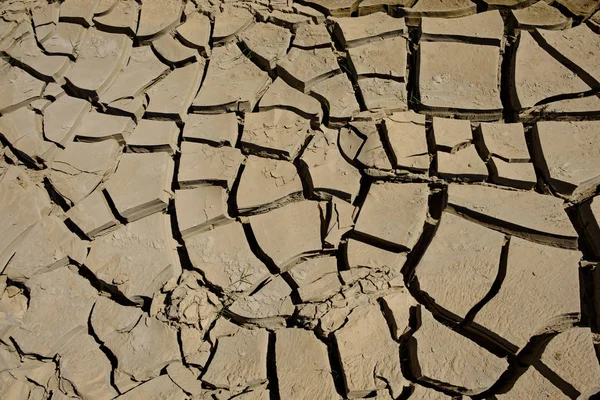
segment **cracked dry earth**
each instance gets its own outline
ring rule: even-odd
[[[245,400],[382,399],[598,399],[600,390],[600,195],[600,82],[600,4],[593,0],[362,0],[186,0],[64,0],[4,0],[0,7],[0,399],[230,399]]]

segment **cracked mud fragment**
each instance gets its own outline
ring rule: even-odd
[[[407,40],[403,37],[394,37],[384,40],[379,40],[360,46],[348,49],[348,53],[350,65],[356,78],[360,76],[375,76],[380,78],[391,79],[402,81],[406,81],[407,55]]]
[[[215,17],[213,31],[213,39],[215,43],[224,43],[232,40],[245,29],[255,21],[251,13],[246,9],[241,7],[237,7],[233,5],[225,5],[221,13],[216,14]]]
[[[59,152],[49,164],[50,171],[47,178],[54,189],[69,204],[76,204],[90,194],[114,168],[116,155],[119,150],[118,144],[113,139],[95,143],[73,142],[69,143],[65,149]]]
[[[531,30],[535,28],[542,29],[556,29],[558,30],[566,28],[571,24],[571,18],[566,17],[557,9],[542,1],[543,2],[537,2],[526,8],[511,10],[512,15],[516,22],[519,28],[524,29]]]
[[[596,197],[580,206],[577,213],[579,222],[583,228],[586,235],[584,239],[592,248],[592,250],[597,257],[600,257],[600,198]]]
[[[148,90],[149,103],[146,110],[147,114],[156,117],[175,119],[184,122],[187,116],[187,111],[192,103],[198,88],[204,72],[204,59],[176,69]]]
[[[303,189],[301,181],[295,166],[291,162],[285,161],[267,159],[253,156],[249,156],[246,161],[245,167],[241,175],[239,186],[237,191],[236,204],[240,212],[246,212],[259,209],[265,211],[287,202],[301,197]]]
[[[212,226],[222,223],[228,220],[225,188],[217,186],[201,186],[196,188],[184,190],[177,190],[175,193],[175,204],[179,229],[183,238],[204,230],[208,229]]]
[[[498,47],[492,46],[453,42],[422,42],[419,49],[417,73],[419,89],[419,98],[423,109],[442,116],[454,113],[464,114],[472,118],[484,117],[495,118],[501,116],[502,104],[500,99],[499,80],[499,73],[500,51]],[[467,65],[463,62],[468,59]]]
[[[93,111],[85,114],[80,125],[75,128],[76,133],[75,138],[80,141],[91,142],[102,141],[110,139],[114,139],[120,144],[124,144],[126,138],[130,135],[134,128],[134,123],[131,118],[120,116],[99,113]]]
[[[211,25],[210,20],[207,16],[200,13],[195,12],[186,17],[186,21],[176,29],[178,37],[186,46],[196,48],[202,53],[209,55],[211,51],[209,45],[211,30]]]
[[[354,239],[350,239],[347,244],[345,257],[349,267],[352,269],[357,268],[370,268],[376,270],[381,270],[388,268],[399,272],[406,260],[406,254],[394,252],[382,249]]]
[[[408,8],[404,8],[408,18],[423,17],[448,18],[454,18],[467,16],[476,13],[477,8],[475,3],[469,0],[420,0],[412,7]]]
[[[219,338],[217,342],[217,349],[213,358],[201,378],[206,383],[216,388],[221,388],[236,391],[240,391],[246,388],[256,386],[267,381],[267,356],[268,334],[266,330],[258,329],[250,330],[242,329],[232,336]]]
[[[300,329],[283,329],[276,332],[275,337],[275,359],[280,399],[291,398],[319,398],[325,400],[341,399],[336,392],[325,344],[316,338],[312,332]]]
[[[261,98],[259,105],[259,110],[264,111],[272,109],[284,109],[292,111],[305,118],[310,119],[313,125],[317,125],[320,123],[322,111],[321,105],[318,100],[290,86],[283,80],[283,79],[277,78]]]
[[[178,176],[179,184],[183,187],[194,187],[199,185],[214,184],[230,189],[237,175],[239,167],[242,162],[244,157],[238,149],[226,147],[213,147],[207,144],[188,142],[183,142],[181,146],[181,163]]]
[[[595,121],[575,122],[563,122],[545,121],[536,123],[533,133],[533,149],[534,163],[540,170],[545,179],[557,191],[572,200],[582,199],[588,197],[593,193],[600,182],[600,164],[598,156],[600,152],[600,144],[597,140],[599,123]],[[570,139],[566,142],[560,140],[566,135]]]
[[[250,112],[271,83],[268,74],[260,69],[249,59],[243,53],[234,42],[214,49],[212,53],[208,69],[202,85],[193,102],[192,108],[195,112],[204,113],[220,113],[230,111],[239,111]]]
[[[49,140],[64,147],[68,143],[74,138],[76,130],[90,110],[91,106],[87,101],[77,98],[63,95],[45,109],[43,121],[44,133],[44,137]]]
[[[386,114],[394,112],[407,110],[407,95],[405,83],[387,79],[383,79],[362,77],[358,81],[358,85],[361,96],[367,109],[371,111],[384,111]]]
[[[287,51],[292,36],[289,30],[277,26],[272,24],[262,23],[258,22],[250,27],[241,34],[241,41],[248,49],[251,52],[255,62],[264,69],[273,70],[276,66],[278,60],[284,57]]]
[[[513,345],[522,348],[534,334],[542,331],[557,317],[580,310],[579,298],[578,263],[582,253],[576,251],[550,247],[526,241],[512,236],[509,244],[506,271],[500,290],[475,316],[474,322],[494,332]]]
[[[171,121],[147,120],[141,120],[136,126],[131,135],[126,138],[127,149],[134,152],[144,153],[145,152],[158,152],[163,151],[172,155],[178,150],[178,145],[179,129],[176,123]]]
[[[277,63],[277,72],[280,77],[291,86],[305,93],[315,85],[341,72],[336,56],[330,48],[318,48],[307,50],[293,47],[282,60]]]
[[[390,145],[394,159],[393,161],[394,167],[422,172],[427,172],[429,168],[430,158],[428,152],[427,139],[425,127],[425,117],[410,111],[402,113],[395,113],[383,120],[385,128],[385,136]]]
[[[123,33],[129,36],[134,36],[138,26],[139,12],[137,4],[132,2],[117,1],[114,6],[105,14],[98,15],[94,17],[94,23],[101,28],[106,31],[117,33]]]
[[[452,181],[463,181],[470,182],[485,181],[488,176],[488,171],[486,165],[479,155],[475,146],[471,144],[464,147],[460,147],[453,153],[449,153],[442,151],[437,151],[438,173],[441,177],[446,178]]]
[[[342,368],[347,397],[352,399],[364,397],[374,391],[387,388],[392,396],[398,396],[408,384],[401,372],[399,346],[391,337],[386,321],[378,307],[367,305],[354,309],[348,317],[348,323],[334,334],[339,353],[339,358]]]
[[[105,233],[117,226],[117,221],[111,211],[101,190],[96,190],[87,197],[79,202],[65,214],[88,238],[92,239]]]
[[[170,155],[163,152],[142,154],[128,153],[122,155],[115,173],[107,180],[105,189],[119,214],[121,216],[129,221],[133,221],[153,213],[166,209],[171,195],[171,184],[174,168],[174,162]]]
[[[124,400],[133,400],[141,398],[152,400],[170,399],[175,400],[183,400],[187,398],[187,394],[166,375],[162,375],[149,380],[119,396],[119,399]]]
[[[87,32],[85,28],[80,25],[67,23],[59,23],[54,31],[39,42],[43,48],[49,55],[61,55],[76,58],[80,57],[78,51]]]
[[[359,190],[361,176],[358,170],[346,161],[343,157],[338,147],[337,131],[329,131],[324,134],[316,134],[302,154],[301,160],[307,166],[310,179],[311,190],[323,197],[336,196],[346,201],[353,202]]]
[[[355,232],[376,244],[392,249],[410,249],[415,245],[421,234],[427,213],[427,206],[429,190],[426,184],[410,183],[404,184],[382,183],[371,185],[364,204],[356,222]],[[400,210],[396,207],[398,200],[405,206]]]
[[[139,22],[136,34],[138,40],[143,42],[151,40],[168,31],[178,24],[185,4],[180,0],[145,0],[141,7]]]
[[[339,74],[335,76],[319,83],[311,87],[310,94],[318,99],[328,111],[329,117],[328,128],[339,126],[350,120],[360,112],[360,107],[357,101],[354,89],[352,84],[345,74]]]
[[[43,118],[35,112],[25,107],[19,109],[4,115],[0,118],[0,135],[5,141],[9,143],[15,153],[20,156],[27,162],[37,167],[40,167],[48,162],[57,151],[57,147],[52,143],[44,140],[42,129],[42,124]]]
[[[255,113],[246,114],[243,133],[240,142],[240,146],[249,152],[259,156],[284,159],[291,161],[295,158],[311,133],[310,121],[291,111],[280,109],[274,109]]]
[[[440,313],[450,313],[462,319],[478,302],[482,301],[490,290],[499,272],[502,248],[505,242],[504,235],[448,213],[443,213],[436,234],[416,268],[416,275],[419,284],[419,288],[427,297],[432,306]],[[462,289],[468,287],[468,292]]]
[[[162,58],[165,61],[170,65],[180,65],[192,62],[197,61],[198,57],[198,52],[192,48],[184,46],[183,44],[174,37],[169,34],[165,34],[152,42],[152,47]]]
[[[485,44],[500,46],[504,31],[504,24],[499,11],[495,10],[454,19],[426,18],[422,18],[421,28],[422,34],[421,39],[429,41],[442,40],[453,40],[463,42]]]
[[[215,286],[226,292],[248,291],[254,288],[269,276],[269,270],[253,253],[247,241],[242,224],[234,221],[230,223],[216,226],[212,229],[184,239],[193,268],[199,270],[210,284]]]
[[[458,334],[434,319],[428,311],[420,307],[419,327],[410,340],[409,347],[411,368],[417,380],[442,388],[448,388],[453,392],[467,395],[480,393],[491,386],[505,370],[508,365],[506,359],[499,358],[465,337]],[[444,345],[444,343],[452,343],[452,345]]]
[[[18,67],[13,67],[8,63],[0,59],[0,70],[3,74],[0,77],[0,85],[3,89],[0,95],[0,113],[4,114],[29,102],[42,96],[44,83]]]
[[[286,265],[304,255],[319,252],[323,247],[321,239],[321,210],[317,201],[301,201],[286,205],[282,207],[264,214],[250,216],[248,220],[259,247],[279,269],[284,269]]]
[[[177,279],[182,270],[176,255],[176,243],[171,234],[169,216],[160,213],[156,213],[133,222],[97,239],[92,243],[91,250],[85,262],[86,267],[100,280],[106,284],[109,290],[113,290],[120,293],[133,302],[142,304],[145,299],[149,299],[167,283]]]
[[[303,24],[296,28],[293,42],[293,46],[306,50],[316,48],[327,47],[331,47],[331,37],[328,30],[324,24],[313,25],[314,24]]]
[[[184,140],[203,142],[214,145],[223,145],[233,147],[236,145],[238,136],[238,120],[235,113],[223,113],[225,114],[203,115],[199,115],[193,114],[189,115],[183,130],[183,136]]]
[[[383,39],[402,35],[406,30],[404,20],[391,17],[385,13],[381,12],[377,12],[372,14],[351,19],[345,18],[330,18],[334,25],[333,32],[334,36],[344,48],[351,48],[375,41]]]

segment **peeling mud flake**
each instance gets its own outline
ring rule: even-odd
[[[95,240],[85,264],[94,275],[108,286],[109,290],[114,290],[122,294],[133,302],[142,303],[144,298],[149,299],[167,283],[180,275],[181,269],[176,253],[176,243],[171,235],[170,222],[168,216],[156,213],[131,223]]]
[[[488,171],[486,165],[479,155],[474,145],[470,145],[461,148],[454,153],[449,153],[438,151],[437,155],[438,167],[438,174],[443,178],[451,180],[455,180],[471,182],[484,181],[488,178]]]
[[[524,8],[511,10],[512,16],[516,21],[518,28],[530,30],[537,28],[540,29],[554,29],[558,30],[566,28],[571,24],[571,19],[563,15],[558,9],[551,6],[547,3],[542,1],[543,2],[537,2],[528,7]]]
[[[134,123],[131,118],[120,116],[100,113],[92,111],[88,113],[84,116],[83,120],[79,126],[75,128],[75,138],[80,141],[93,142],[113,139],[121,144],[125,144],[125,140],[134,129]]]
[[[114,6],[107,13],[95,16],[93,22],[104,30],[117,33],[123,33],[129,36],[134,36],[138,27],[139,7],[135,2],[121,1],[117,1]]]
[[[0,59],[0,87],[3,89],[0,93],[0,113],[4,114],[34,99],[41,97],[44,86],[44,82],[37,79],[18,67],[11,67],[5,60]]]
[[[322,103],[329,113],[329,120],[328,127],[339,127],[360,113],[360,107],[352,84],[345,74],[339,74],[317,84],[310,89],[311,95],[315,97]],[[391,101],[394,106],[402,107],[402,99],[396,97],[398,86],[392,84],[390,88],[383,93],[378,94],[388,94],[392,91],[392,98],[388,97],[384,97],[384,102],[380,102],[376,101],[373,105],[375,107],[382,107],[389,106]]]
[[[84,100],[77,98],[63,95],[45,109],[43,123],[45,138],[64,147],[68,143],[73,139],[80,124],[91,108],[91,104]]]
[[[176,29],[177,34],[180,39],[186,46],[196,48],[202,53],[209,55],[211,51],[209,45],[211,30],[211,24],[210,20],[207,16],[197,12],[195,12],[186,17],[186,21]]]
[[[305,93],[306,93],[316,84],[341,72],[336,56],[330,48],[319,48],[308,50],[293,47],[282,60],[278,62],[277,69],[278,75],[291,86]]]
[[[183,44],[170,34],[165,34],[152,42],[152,48],[170,65],[181,65],[189,62],[193,62],[198,60],[199,55],[197,51],[189,47],[184,46]]]
[[[211,226],[224,222],[229,219],[227,215],[226,193],[224,188],[217,186],[201,186],[196,188],[184,190],[177,190],[175,193],[175,204],[178,224],[181,234],[184,238],[206,229],[210,229]]]
[[[399,111],[404,111],[408,109],[406,87],[405,83],[393,80],[363,77],[358,80],[358,87],[366,108],[371,111],[383,110],[386,114]]]
[[[223,8],[223,10],[215,15],[215,20],[213,30],[213,39],[215,43],[224,43],[232,40],[245,29],[253,23],[254,21],[253,15],[245,8],[227,4]]]
[[[56,153],[58,148],[54,143],[44,140],[42,122],[44,118],[25,106],[0,117],[0,136],[9,143],[15,153],[27,162],[36,167],[40,168],[50,160]]]
[[[380,78],[406,81],[407,57],[407,40],[403,37],[395,37],[384,40],[380,40],[360,46],[348,49],[349,61],[356,79],[360,76],[375,76]]]
[[[141,120],[137,125],[131,134],[126,140],[127,148],[134,152],[158,152],[162,151],[172,155],[179,149],[177,144],[180,130],[175,122],[171,121],[149,120]]]
[[[289,86],[283,79],[277,78],[261,98],[259,105],[259,111],[266,111],[272,109],[284,109],[292,111],[307,119],[310,119],[312,125],[317,125],[321,122],[322,112],[321,105],[318,100],[290,86]]]
[[[406,13],[408,18],[423,17],[448,18],[454,18],[468,16],[477,12],[477,5],[473,2],[469,0],[420,0],[412,7],[403,9]]]
[[[422,231],[426,216],[429,189],[426,184],[410,183],[404,184],[388,183],[372,184],[356,223],[355,231],[365,237],[365,240],[387,247],[401,249],[411,249],[417,242]]]
[[[338,348],[338,356],[342,368],[346,390],[346,396],[351,399],[364,397],[374,391],[387,388],[394,398],[400,395],[403,389],[408,383],[402,375],[400,364],[399,346],[391,338],[387,324],[378,306],[366,305],[354,309],[348,317],[348,321],[344,327],[334,333],[334,337]]]
[[[216,352],[205,372],[201,377],[202,381],[216,388],[221,388],[231,390],[241,390],[258,385],[267,381],[267,360],[268,332],[261,329],[250,330],[242,329],[232,336],[218,339]]]
[[[331,37],[327,29],[325,24],[320,24],[316,25],[312,24],[303,24],[296,28],[293,44],[296,47],[303,49],[308,49],[324,47],[331,47]]]
[[[384,120],[385,133],[392,152],[395,159],[394,167],[412,170],[419,172],[426,172],[429,170],[430,158],[428,150],[425,122],[425,116],[410,111],[402,113],[395,113]]]
[[[273,70],[276,66],[278,60],[284,57],[287,52],[291,38],[291,31],[273,24],[263,23],[256,23],[246,30],[241,35],[241,41],[250,51],[256,63],[264,69]]]
[[[147,41],[159,36],[159,35],[168,31],[179,23],[184,7],[182,0],[144,0],[141,10],[138,28],[136,33],[138,41]]]
[[[101,190],[96,190],[68,211],[66,215],[88,238],[92,239],[109,231],[116,226],[118,222],[112,213]]]
[[[312,332],[300,329],[283,329],[277,331],[275,335],[275,359],[279,392],[280,399],[304,399],[317,398],[325,400],[336,400],[341,398],[336,392],[325,344],[316,338]]]
[[[422,40],[454,40],[467,42],[500,46],[504,32],[504,23],[498,10],[495,10],[463,17],[450,19],[430,18],[423,18],[421,24]]]

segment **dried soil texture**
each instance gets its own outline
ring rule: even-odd
[[[385,400],[592,399],[600,394],[600,3],[589,0],[0,0],[0,399],[312,400],[371,399]]]

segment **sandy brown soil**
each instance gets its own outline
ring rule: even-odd
[[[215,400],[456,399],[488,400],[597,399],[600,393],[600,1],[594,0],[109,0],[0,0],[0,399],[211,399]]]

